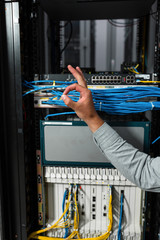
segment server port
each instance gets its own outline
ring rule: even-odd
[[[94,203],[96,201],[96,197],[94,195],[92,199],[93,201]]]
[[[129,84],[131,83],[130,80],[126,80],[126,83]]]

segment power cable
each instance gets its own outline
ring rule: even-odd
[[[65,45],[61,51],[60,50],[60,55],[63,53],[69,44],[72,37],[73,30],[73,26],[71,21],[67,22],[70,24],[70,33],[67,41]]]

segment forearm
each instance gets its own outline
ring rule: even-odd
[[[104,121],[100,118],[98,114],[95,114],[92,118],[88,119],[84,119],[84,120],[90,129],[93,133],[96,132],[97,129],[101,127],[104,123]]]
[[[139,151],[139,150],[135,148],[129,144],[124,140],[109,126],[105,122],[93,135],[96,143],[109,161],[128,179],[135,184],[140,187],[147,190],[157,191],[160,192],[160,158],[152,158],[148,155]]]

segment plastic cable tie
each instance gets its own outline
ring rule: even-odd
[[[155,107],[153,103],[154,102],[150,102],[152,107],[151,109],[152,111],[154,107]]]
[[[102,102],[100,102],[99,111],[101,111],[102,106]]]

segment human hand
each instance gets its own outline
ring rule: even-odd
[[[87,87],[87,85],[83,74],[80,68],[78,67],[74,68],[70,65],[69,64],[68,69],[78,81],[78,85],[77,83],[71,85],[66,88],[62,96],[62,99],[66,105],[74,110],[79,117],[80,118],[84,120],[88,125],[92,132],[95,132],[104,122],[98,115],[95,109],[93,101],[91,92]],[[79,92],[80,94],[80,98],[78,102],[75,102],[68,97],[67,94],[71,91],[72,91],[75,90]]]

